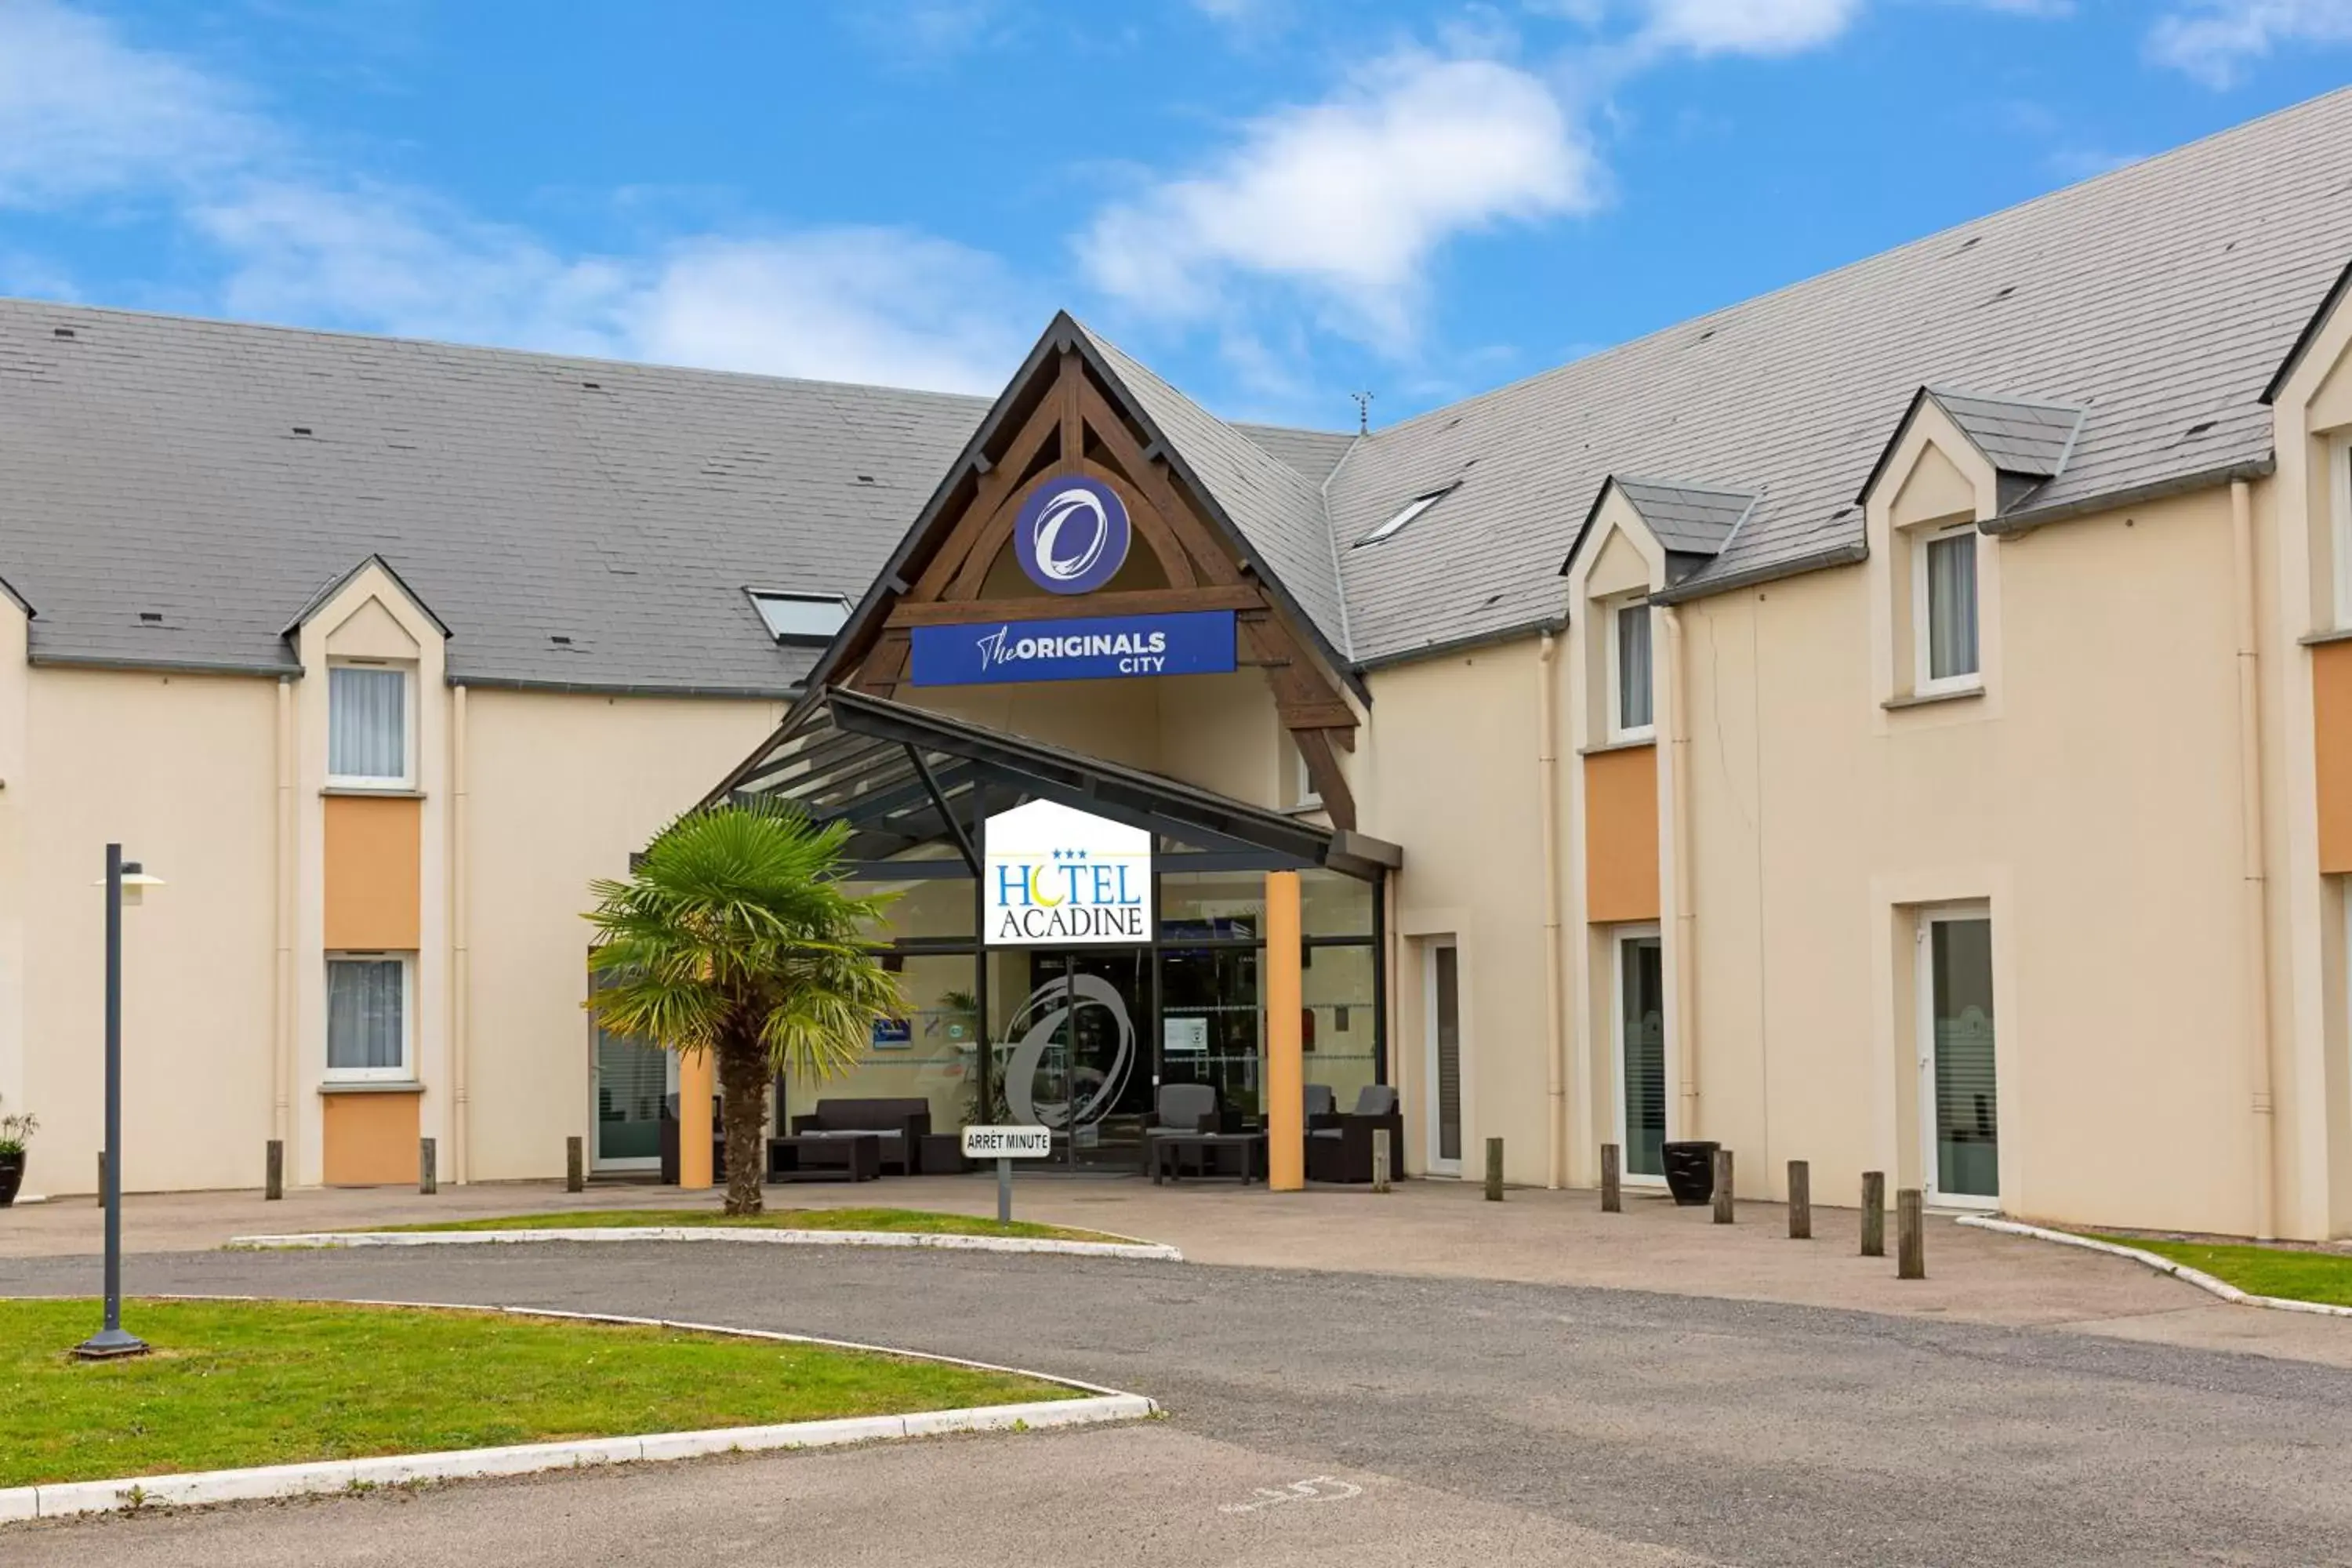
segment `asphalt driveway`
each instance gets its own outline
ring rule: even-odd
[[[2352,1563],[2352,1373],[2330,1367],[2077,1335],[1698,1298],[1527,1284],[996,1256],[607,1244],[346,1253],[156,1255],[136,1259],[132,1288],[590,1308],[839,1335],[1034,1366],[1150,1394],[1170,1407],[1169,1422],[1119,1432],[1023,1436],[450,1488],[419,1495],[0,1531],[0,1562],[203,1564],[367,1559],[396,1510],[403,1563],[478,1562],[493,1542],[502,1563],[1008,1561],[990,1542],[1052,1563],[1139,1554],[1150,1563],[1709,1561],[1767,1563]],[[6,1293],[88,1290],[89,1260],[0,1261]],[[717,1489],[750,1509],[801,1499],[767,1530],[688,1505]],[[707,1516],[693,1548],[644,1521]],[[856,1478],[915,1488],[922,1502],[886,1505]],[[1241,1505],[1309,1482],[1331,1494]]]

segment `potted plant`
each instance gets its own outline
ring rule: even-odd
[[[26,1161],[26,1145],[38,1126],[37,1118],[30,1113],[0,1115],[0,1208],[12,1205],[20,1187]]]
[[[1714,1194],[1714,1157],[1721,1144],[1717,1141],[1690,1140],[1664,1142],[1662,1152],[1664,1174],[1674,1201],[1679,1206],[1694,1206],[1710,1204]]]

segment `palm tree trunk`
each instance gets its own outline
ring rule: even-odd
[[[718,1066],[728,1175],[725,1211],[730,1215],[755,1215],[762,1212],[761,1180],[766,1161],[762,1132],[768,1060],[756,1035],[749,1028],[728,1029],[719,1040]]]

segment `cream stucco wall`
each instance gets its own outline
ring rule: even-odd
[[[1181,676],[1159,679],[1061,681],[954,688],[901,688],[898,700],[963,720],[1171,777],[1255,805],[1285,806],[1284,769],[1289,752],[1268,683],[1261,670],[1244,668],[1227,674]],[[1343,773],[1351,764],[1341,752]]]
[[[1874,697],[1869,653],[1877,574],[1856,569],[1818,574],[1688,605],[1700,1094],[1696,1131],[1740,1150],[1743,1190],[1777,1190],[1785,1159],[1811,1160],[1817,1194],[1842,1195],[1867,1167],[1917,1184],[1917,1055],[1910,983],[1914,912],[1924,905],[1987,900],[1994,921],[2001,1192],[2008,1211],[2078,1221],[2242,1231],[2252,1226],[2241,902],[2235,648],[2231,601],[2231,526],[2226,492],[2219,490],[1994,542],[2003,695],[1887,711]]]
[[[591,1029],[585,1016],[588,886],[592,878],[625,876],[629,855],[678,812],[693,805],[781,721],[782,704],[761,700],[677,700],[472,689],[466,695],[467,839],[465,847],[468,987],[466,1017],[470,1126],[468,1177],[478,1180],[558,1174],[563,1170],[567,1135],[591,1135]]]
[[[22,1062],[22,1093],[9,1101],[41,1117],[26,1179],[29,1191],[87,1192],[93,1188],[103,1111],[103,847],[110,839],[167,884],[124,911],[124,1185],[131,1190],[259,1185],[270,1131],[277,682],[268,679],[33,668],[26,674],[24,756],[0,794],[23,857],[4,887],[21,924],[23,1011],[0,1014]]]
[[[1404,865],[1393,879],[1391,1072],[1405,1102],[1407,1170],[1429,1169],[1432,1101],[1426,1001],[1428,943],[1451,937],[1458,945],[1461,1014],[1463,1172],[1473,1178],[1482,1172],[1486,1138],[1505,1139],[1507,1177],[1530,1185],[1546,1183],[1549,1141],[1543,860],[1538,850],[1539,668],[1535,640],[1526,640],[1378,670],[1370,676],[1370,721],[1354,775],[1363,831],[1405,847]]]

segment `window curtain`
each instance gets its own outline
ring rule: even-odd
[[[399,1069],[404,1067],[404,965],[399,960],[331,960],[328,968],[328,1068],[339,1070]]]
[[[1615,616],[1617,645],[1618,727],[1626,731],[1650,727],[1653,722],[1653,700],[1651,614],[1645,604],[1637,603],[1619,607]]]
[[[329,770],[336,777],[396,780],[405,778],[405,671],[395,668],[334,667],[330,669]]]
[[[1972,531],[1930,541],[1927,547],[1929,641],[1929,679],[1942,679],[1978,672],[1976,566],[1975,535]]]

